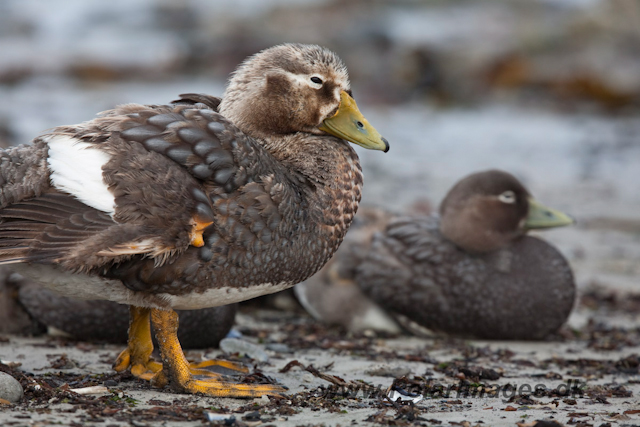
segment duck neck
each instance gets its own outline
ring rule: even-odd
[[[362,182],[362,173],[358,157],[350,144],[343,140],[334,137],[320,136],[300,132],[287,135],[262,139],[258,142],[282,165],[297,176],[304,177],[311,185],[325,188],[329,191],[333,190],[347,182],[355,184],[351,190],[357,191],[359,202]]]
[[[337,249],[344,237],[357,210],[361,198],[363,178],[359,160],[353,148],[346,142],[337,138],[324,136],[315,136],[307,134],[295,134],[272,141],[263,141],[264,146],[282,166],[289,179],[300,193],[294,197],[301,197],[303,209],[296,215],[302,215],[301,222],[307,224],[307,232],[314,236],[312,240],[320,246],[313,261],[317,266],[314,272],[321,267]],[[301,251],[307,250],[301,247]]]
[[[497,230],[485,221],[483,217],[478,215],[475,211],[458,207],[451,209],[441,209],[440,216],[440,231],[443,236],[466,252],[473,254],[486,254],[506,248],[516,239],[522,234],[518,231],[508,232],[501,230]]]

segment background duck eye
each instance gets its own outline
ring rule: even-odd
[[[314,83],[318,84],[322,84],[322,80],[318,77],[314,76],[313,78],[312,76],[310,80]]]
[[[498,198],[501,202],[505,203],[512,204],[515,202],[515,195],[513,191],[505,191],[505,192],[499,195]]]

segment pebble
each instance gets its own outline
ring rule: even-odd
[[[254,412],[250,412],[244,415],[242,418],[245,421],[260,421],[261,417],[261,416],[259,411],[252,411]]]
[[[365,371],[366,374],[374,376],[388,377],[397,378],[403,377],[408,375],[412,372],[409,368],[400,366],[396,367],[391,367],[386,365],[382,365],[372,369]]]
[[[227,333],[226,338],[242,338],[242,333],[235,329],[232,329]]]
[[[17,403],[22,399],[23,395],[23,389],[19,382],[11,376],[5,373],[0,372],[0,398],[8,401],[12,403]]]
[[[270,343],[266,345],[266,349],[269,350],[279,353],[293,353],[293,351],[288,345],[279,343]]]
[[[221,414],[209,412],[205,412],[206,417],[209,422],[224,422],[226,426],[227,425],[231,425],[235,423],[236,419],[234,415],[232,414]]]
[[[269,357],[262,347],[252,343],[236,338],[226,338],[221,340],[219,346],[222,351],[228,354],[238,353],[242,356],[246,356],[259,362],[268,362]]]
[[[255,405],[265,405],[270,403],[270,400],[268,396],[267,395],[263,395],[259,398],[254,398],[253,400]]]

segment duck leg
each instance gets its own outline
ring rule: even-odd
[[[166,384],[166,378],[162,371],[163,365],[153,360],[151,356],[154,348],[151,335],[150,320],[151,309],[140,307],[130,306],[130,320],[128,346],[119,355],[114,365],[114,369],[119,373],[130,367],[132,375],[145,380],[153,380],[153,384],[159,386]],[[249,369],[238,363],[227,361],[208,360],[201,362],[189,364],[189,369],[192,375],[200,375],[216,377],[220,374],[208,369],[217,366],[240,373],[248,373]]]
[[[130,321],[128,342],[128,346],[119,355],[114,365],[114,370],[121,372],[130,368],[133,375],[139,378],[147,380],[151,380],[156,374],[162,370],[162,364],[154,361],[151,356],[154,348],[151,336],[150,321],[150,309],[141,307],[130,306]]]
[[[223,380],[220,376],[200,379],[198,370],[193,370],[185,357],[177,337],[178,321],[178,316],[176,312],[157,309],[151,309],[151,316],[157,340],[159,344],[164,365],[174,387],[180,391],[184,391],[218,397],[235,397],[248,398],[259,397],[266,394],[280,396],[284,393],[285,389],[279,386],[263,384],[238,384]]]

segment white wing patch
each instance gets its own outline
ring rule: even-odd
[[[49,156],[47,160],[51,173],[49,178],[56,189],[69,193],[85,204],[111,215],[115,214],[115,199],[104,181],[102,168],[110,159],[109,155],[92,144],[80,141],[70,136],[58,135],[49,138],[47,142],[49,146]]]

